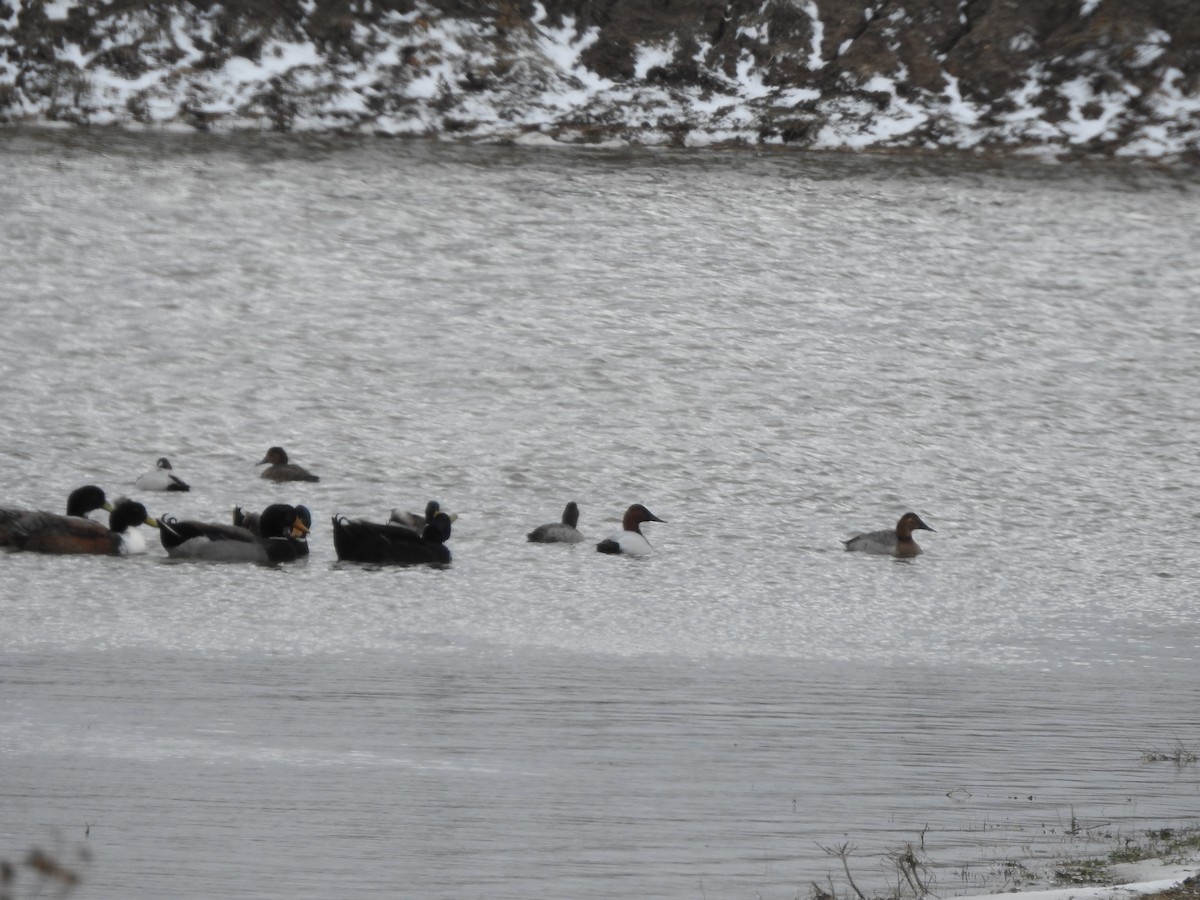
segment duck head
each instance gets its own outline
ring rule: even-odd
[[[120,533],[131,527],[144,524],[155,528],[159,528],[159,523],[149,515],[143,504],[122,497],[112,509],[109,519],[109,531]]]
[[[87,485],[77,489],[68,496],[67,515],[81,517],[94,510],[102,509],[111,513],[114,508],[113,504],[107,500],[104,491],[96,485]]]

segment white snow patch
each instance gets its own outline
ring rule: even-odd
[[[80,4],[75,0],[51,0],[43,5],[43,10],[48,20],[55,21],[65,20],[72,9]],[[19,8],[22,4],[16,4]]]
[[[824,34],[824,27],[820,17],[817,5],[813,0],[807,0],[803,7],[804,11],[809,17],[812,22],[813,32],[811,42],[811,49],[808,64],[809,70],[819,70],[825,66],[821,51]],[[850,41],[848,40],[842,45],[848,47]]]
[[[646,45],[639,46],[634,68],[635,78],[640,81],[644,80],[651,69],[668,65],[674,59],[676,48],[675,42],[673,40],[669,45],[661,47]]]
[[[1036,42],[1032,35],[1023,32],[1013,36],[1009,42],[1010,50],[1014,52],[1024,52],[1034,47]]]
[[[946,112],[958,124],[969,128],[975,126],[980,119],[980,111],[962,99],[958,79],[947,72],[942,72],[947,84],[943,93],[946,98]]]
[[[1160,30],[1154,30],[1146,34],[1144,43],[1138,46],[1131,64],[1135,67],[1145,67],[1150,65],[1158,59],[1165,51],[1167,46],[1170,42],[1170,36],[1167,32]]]
[[[1060,91],[1070,104],[1068,120],[1060,126],[1072,143],[1084,143],[1097,137],[1112,137],[1111,128],[1120,118],[1125,109],[1125,97],[1107,93],[1095,94],[1086,78],[1078,78],[1060,85]],[[1084,107],[1089,109],[1089,117],[1084,117]]]
[[[1102,0],[1082,0],[1080,10],[1080,17],[1085,18],[1091,15],[1099,5]]]

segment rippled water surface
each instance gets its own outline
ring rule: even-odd
[[[1196,539],[1200,432],[1200,195],[1189,177],[1148,171],[886,158],[553,151],[411,143],[0,132],[1,502],[59,510],[72,487],[95,481],[116,497],[165,454],[192,492],[138,496],[154,514],[225,521],[233,507],[304,501],[316,514],[308,562],[279,568],[168,563],[152,532],[148,555],[123,560],[0,554],[0,859],[37,845],[92,854],[81,897],[792,898],[844,875],[827,849],[850,843],[856,883],[879,892],[896,880],[886,856],[912,842],[941,896],[1011,887],[1013,865],[1096,852],[1197,815],[1198,769],[1143,761],[1144,752],[1200,745],[1195,673],[1200,652]],[[328,521],[335,512],[378,519],[433,497],[457,512],[450,569],[382,569],[336,563]],[[891,524],[911,508],[935,528],[918,560],[896,561],[843,553],[842,537]],[[630,502],[643,502],[670,524],[646,526],[655,555],[635,561],[593,552]],[[586,545],[530,546],[523,534],[578,500]],[[254,465],[272,443],[321,476],[320,484],[271,485]]]

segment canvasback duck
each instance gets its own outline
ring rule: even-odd
[[[261,474],[262,478],[278,482],[302,481],[307,482],[319,482],[319,477],[309,472],[301,466],[289,462],[288,456],[282,447],[272,445],[257,465],[268,464]]]
[[[245,562],[266,563],[289,562],[307,554],[306,537],[308,530],[294,507],[287,504],[273,504],[262,511],[258,518],[259,534],[246,528],[232,525],[177,520],[168,516],[160,517],[160,538],[168,554],[171,558],[223,562]],[[298,547],[304,543],[303,553]]]
[[[438,512],[442,511],[439,502],[431,499],[426,505],[424,515],[403,511],[398,508],[392,509],[388,524],[398,525],[411,530],[419,535],[423,532],[426,525]],[[455,522],[458,518],[457,514],[447,512],[451,523]]]
[[[332,518],[334,546],[338,559],[344,561],[384,564],[413,565],[430,563],[444,565],[451,561],[451,553],[445,543],[451,535],[452,527],[450,514],[440,511],[434,511],[420,534],[405,526],[391,522],[381,523],[350,519],[340,515]]]
[[[67,500],[66,516],[86,518],[92,511],[103,510],[111,513],[115,507],[107,500],[104,491],[96,485],[86,485],[72,491]],[[41,514],[51,516],[55,514],[26,508],[5,507],[0,509],[0,546],[12,546],[12,530],[15,524],[24,517],[36,514]]]
[[[137,528],[143,524],[158,528],[158,522],[151,517],[141,503],[121,497],[110,512],[108,525],[79,516],[63,516],[42,512],[32,512],[14,523],[12,538],[14,547],[23,551],[65,555],[85,554],[126,556],[146,551],[145,539]]]
[[[143,491],[177,491],[181,492],[190,491],[190,486],[173,473],[171,462],[166,457],[162,457],[157,460],[155,468],[138,477],[134,484],[137,489]]]
[[[577,543],[584,540],[584,536],[577,528],[579,513],[576,501],[570,501],[565,505],[560,522],[541,525],[528,533],[527,538],[528,542],[545,543]]]
[[[927,530],[934,532],[915,512],[907,512],[899,520],[894,530],[886,529],[857,535],[843,542],[846,550],[905,558],[914,557],[922,553],[921,549],[912,536],[913,530]]]
[[[597,545],[597,551],[604,553],[613,554],[646,555],[652,550],[651,546],[640,530],[640,524],[644,522],[667,523],[652,513],[643,504],[635,504],[630,506],[624,514],[622,529]]]

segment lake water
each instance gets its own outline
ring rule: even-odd
[[[1200,191],[1193,175],[1141,169],[877,157],[562,150],[265,137],[202,137],[0,131],[1,502],[59,510],[73,487],[95,481],[116,497],[165,454],[191,493],[138,495],[154,514],[226,521],[233,506],[303,501],[316,515],[309,560],[281,568],[168,562],[152,531],[148,555],[126,559],[0,554],[0,859],[45,846],[69,861],[89,850],[82,898],[797,898],[817,883],[850,893],[835,849],[847,844],[857,886],[882,893],[898,879],[888,857],[912,843],[941,897],[1028,884],[1019,868],[1115,849],[1155,828],[1192,823],[1200,807],[1198,767],[1143,760],[1143,753],[1198,747],[1200,440]],[[393,507],[419,510],[430,497],[458,513],[448,570],[337,564],[328,523],[338,513],[384,520]],[[926,553],[909,562],[844,553],[842,538],[889,525],[911,508],[938,531],[917,533]],[[593,552],[635,501],[669,522],[645,526],[656,552],[642,561]],[[587,544],[531,546],[523,535],[576,499]],[[269,484],[254,465],[273,443],[322,477],[318,484]]]

